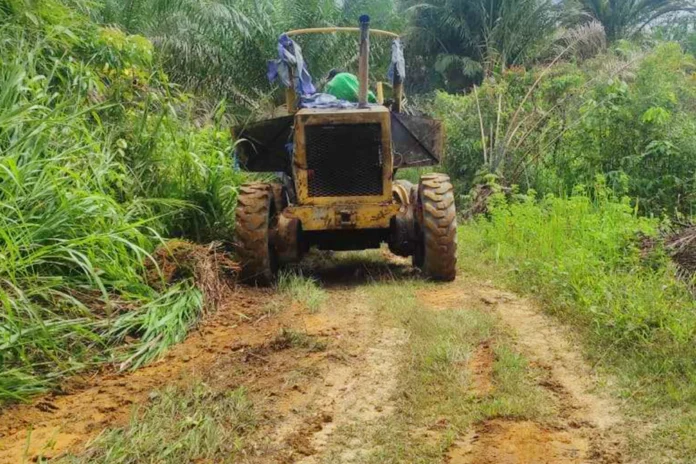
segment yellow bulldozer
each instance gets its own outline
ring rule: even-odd
[[[431,280],[452,281],[456,274],[456,216],[453,187],[447,175],[435,173],[423,174],[418,185],[394,178],[398,169],[435,165],[441,160],[443,145],[443,129],[440,122],[429,118],[406,114],[402,109],[405,69],[400,39],[396,33],[370,29],[368,16],[362,16],[358,28],[327,28],[292,31],[282,35],[279,41],[279,57],[274,70],[287,84],[285,115],[236,128],[238,163],[247,171],[275,173],[278,181],[246,184],[240,188],[236,213],[235,247],[242,264],[242,279],[260,284],[272,284],[280,265],[299,261],[313,247],[325,250],[360,250],[380,247],[384,242],[395,255],[407,257]],[[307,77],[307,66],[301,55],[301,47],[291,38],[305,34],[340,33],[359,33],[359,88],[356,102],[320,97]],[[377,103],[368,103],[370,35],[393,39],[390,70],[392,100],[384,103],[382,82],[377,84]]]

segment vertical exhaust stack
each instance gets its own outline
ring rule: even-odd
[[[368,15],[364,15],[359,18],[360,26],[360,44],[359,67],[359,108],[366,108],[368,104],[368,87],[369,65],[369,58],[370,50],[369,37],[370,19]]]

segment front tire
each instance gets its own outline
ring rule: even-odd
[[[434,173],[421,176],[418,191],[418,233],[419,239],[413,259],[414,265],[418,266],[429,279],[440,281],[453,281],[456,276],[457,250],[456,209],[454,201],[454,189],[447,175]]]
[[[252,183],[243,185],[240,189],[236,211],[235,238],[235,249],[242,266],[241,280],[260,285],[270,285],[275,279],[278,267],[278,260],[270,240],[270,231],[276,218],[273,185],[265,183]]]

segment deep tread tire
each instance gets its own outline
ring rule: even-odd
[[[426,276],[432,280],[445,281],[453,281],[456,276],[457,250],[457,233],[456,210],[454,199],[454,189],[447,175],[434,173],[422,176],[418,188],[419,243],[413,260],[415,265],[421,268]]]
[[[275,218],[275,206],[273,185],[265,183],[252,183],[243,185],[240,189],[236,211],[235,238],[235,249],[242,266],[241,279],[243,281],[260,285],[270,285],[275,279],[278,265],[274,250],[270,242],[270,229]]]

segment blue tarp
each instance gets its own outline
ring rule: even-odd
[[[333,95],[325,93],[317,93],[310,96],[304,96],[301,98],[300,105],[303,108],[356,108],[359,104],[340,99]]]
[[[332,95],[317,92],[303,57],[301,47],[286,35],[282,34],[278,41],[278,59],[269,61],[267,76],[270,82],[278,80],[285,86],[294,88],[300,97],[300,106],[304,108],[355,108],[358,104],[339,99]],[[402,44],[398,38],[392,42],[391,61],[388,72],[388,78],[392,86],[397,76],[402,83],[405,78],[405,64]],[[294,82],[290,82],[291,69]]]
[[[300,95],[312,95],[316,93],[316,89],[312,82],[312,78],[308,71],[307,66],[303,57],[301,47],[297,44],[285,34],[282,34],[278,41],[278,59],[269,61],[267,77],[273,83],[277,78],[287,87],[292,87]],[[290,82],[290,70],[291,70],[295,82]]]

